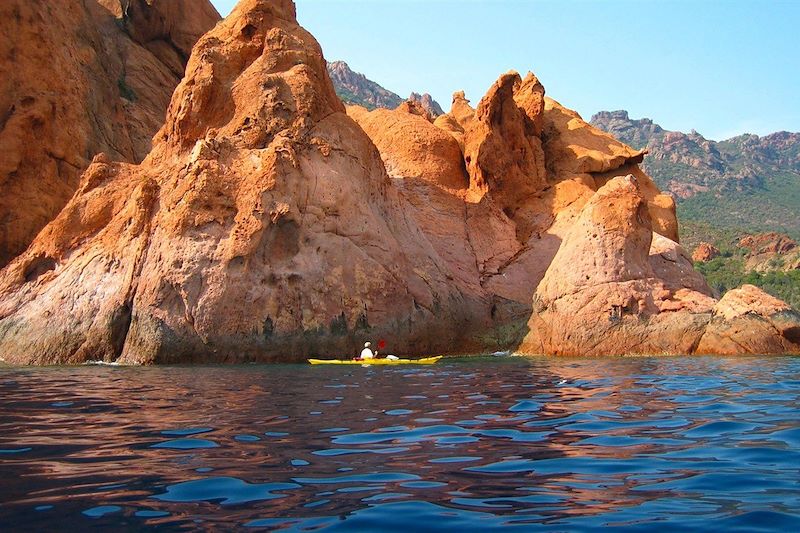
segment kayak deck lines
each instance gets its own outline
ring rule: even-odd
[[[308,359],[308,362],[313,365],[333,364],[334,365],[400,365],[404,364],[427,365],[434,364],[442,358],[442,356],[429,357],[418,359],[395,359],[397,360],[383,359],[355,360],[325,359]]]

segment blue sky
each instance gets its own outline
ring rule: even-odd
[[[707,137],[720,140],[745,132],[763,135],[778,130],[800,131],[800,0],[745,1],[733,0],[684,0],[656,1],[638,0],[296,0],[299,22],[317,37],[328,60],[345,59],[352,68],[404,97],[413,91],[431,93],[447,112],[453,91],[464,89],[474,106],[498,76],[509,69],[536,73],[550,96],[581,113],[587,119],[598,110],[627,109],[634,118],[649,117],[668,129],[687,131],[694,128]],[[211,0],[224,16],[231,10],[236,0]]]

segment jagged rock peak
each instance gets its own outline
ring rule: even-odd
[[[492,86],[479,103],[474,115],[474,120],[465,131],[465,156],[471,180],[471,188],[476,199],[493,188],[504,197],[503,206],[514,211],[519,201],[544,188],[546,177],[541,141],[535,134],[536,128],[527,113],[517,105],[514,94],[524,86],[518,73],[513,71],[502,75]],[[458,93],[454,98],[454,107],[464,105]]]
[[[187,149],[206,136],[224,138],[233,143],[251,147],[263,146],[282,131],[289,129],[294,133],[307,128],[333,112],[344,112],[344,106],[337,96],[326,70],[321,48],[314,38],[297,24],[294,3],[289,0],[242,0],[231,14],[198,42],[187,67],[186,76],[176,90],[169,108],[166,122],[157,138],[168,146],[167,152]],[[250,75],[250,72],[260,72],[261,76]]]
[[[345,61],[335,61],[327,64],[329,74],[332,80],[337,93],[344,103],[348,105],[359,105],[371,110],[378,108],[394,109],[403,102],[402,98],[395,93],[386,89],[377,83],[369,79],[363,74],[353,71]]]
[[[613,111],[601,111],[593,115],[590,122],[594,122],[597,120],[608,120],[612,119],[623,120],[629,120],[629,115],[628,111],[624,110],[615,110]]]
[[[421,95],[415,92],[412,92],[408,99],[419,103],[430,115],[434,119],[444,114],[444,112],[439,104],[433,98],[430,94],[426,93]]]
[[[515,89],[514,99],[520,109],[522,109],[530,121],[533,128],[531,134],[540,137],[543,132],[545,100],[545,91],[544,87],[536,76],[529,71],[526,76]]]

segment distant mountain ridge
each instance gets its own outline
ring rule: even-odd
[[[627,111],[602,111],[592,117],[591,124],[609,133],[634,148],[648,150],[643,166],[661,188],[672,193],[677,198],[681,222],[699,223],[723,230],[784,231],[797,237],[800,233],[800,133],[778,132],[762,137],[746,134],[718,142],[707,139],[694,130],[689,133],[666,130],[650,119],[631,119]]]
[[[327,64],[328,72],[332,80],[337,94],[346,105],[359,105],[371,110],[378,108],[395,109],[406,100],[397,94],[383,87],[379,84],[369,79],[363,74],[353,71],[345,61],[334,61]],[[440,106],[429,93],[420,94],[413,91],[408,99],[417,102],[435,118],[445,113]]]
[[[327,66],[337,94],[347,105],[360,105],[368,109],[383,108],[394,109],[403,102],[403,98],[395,93],[384,88],[377,83],[367,78],[363,74],[352,71],[345,61],[341,61],[328,62]]]

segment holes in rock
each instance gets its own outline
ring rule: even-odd
[[[31,129],[35,132],[41,132],[45,125],[44,121],[39,117],[33,117],[30,121],[30,125]]]
[[[330,324],[330,334],[338,336],[342,336],[347,334],[347,329],[348,327],[346,318],[343,312],[340,315],[332,320]]]
[[[273,320],[269,317],[263,322],[263,335],[265,339],[269,339],[273,336],[274,332],[274,325]]]
[[[115,356],[117,357],[121,356],[132,320],[132,309],[130,304],[126,304],[116,309],[111,315],[109,323],[109,329],[110,337]]]
[[[24,277],[26,282],[31,282],[35,280],[45,273],[55,269],[58,263],[52,258],[45,255],[41,255],[34,258],[26,267],[24,271]]]
[[[265,262],[279,262],[286,261],[293,257],[299,252],[300,246],[300,230],[299,226],[295,221],[287,219],[280,219],[277,223],[271,226],[265,233],[262,244]]]
[[[369,330],[370,327],[366,313],[361,313],[358,318],[355,325],[354,331],[358,331]]]
[[[255,26],[251,24],[248,24],[242,28],[241,33],[245,38],[250,39],[254,36],[257,30]]]
[[[795,344],[800,344],[800,327],[795,326],[788,328],[782,332],[783,337],[789,341]]]

